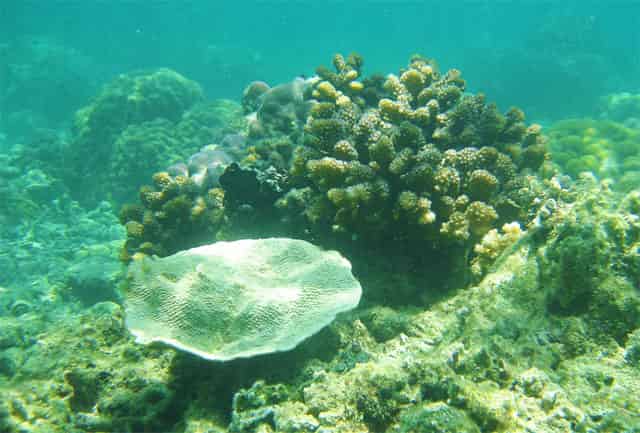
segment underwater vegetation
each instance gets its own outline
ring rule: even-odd
[[[605,120],[570,120],[552,125],[547,137],[516,108],[502,113],[482,95],[468,94],[459,70],[440,72],[433,61],[417,55],[395,74],[364,76],[362,57],[335,55],[332,67],[319,67],[314,77],[271,86],[261,81],[248,84],[240,103],[205,101],[198,84],[168,69],[121,75],[78,113],[70,141],[58,136],[31,147],[18,146],[0,161],[3,229],[2,266],[50,278],[31,292],[0,289],[0,433],[116,432],[167,431],[186,433],[521,432],[635,432],[640,424],[640,193],[637,184],[602,180],[619,177],[628,167],[612,171],[610,161],[623,165],[638,155],[632,124]],[[92,204],[101,198],[121,203],[118,225],[109,201],[85,211],[73,198]],[[28,248],[21,264],[12,257]],[[118,259],[130,269],[125,276]],[[26,284],[16,279],[1,284]]]

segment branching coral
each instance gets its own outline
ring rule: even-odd
[[[192,173],[186,164],[172,166],[169,172],[158,172],[153,177],[154,186],[143,186],[140,190],[140,204],[130,204],[123,206],[120,215],[120,220],[127,230],[127,238],[120,258],[127,263],[136,253],[164,256],[189,247],[209,242],[215,239],[215,234],[224,219],[224,191],[218,187],[212,187],[215,181],[207,177],[207,170],[213,165],[212,174],[219,174],[213,160],[205,163],[201,160],[207,155],[222,165],[218,153],[209,152],[205,150],[199,154],[199,164],[191,163]]]
[[[536,192],[529,190],[524,176],[537,170],[546,159],[546,148],[538,125],[526,126],[521,110],[513,109],[502,116],[493,104],[486,104],[483,95],[464,95],[465,83],[457,69],[441,75],[432,61],[418,56],[412,58],[407,68],[388,76],[381,87],[375,81],[359,80],[355,90],[352,84],[361,74],[362,60],[358,57],[335,56],[335,73],[326,68],[318,68],[319,80],[311,83],[310,97],[313,105],[306,120],[302,145],[295,150],[290,172],[296,188],[279,202],[280,206],[306,218],[317,229],[329,229],[367,239],[402,239],[427,240],[438,243],[472,244],[497,225],[514,220],[527,221]],[[302,192],[308,197],[307,202],[291,199]],[[361,96],[367,89],[370,96],[366,99]]]
[[[260,82],[251,84],[244,93],[243,106],[250,111],[247,132],[242,137],[237,159],[242,165],[234,168],[233,199],[224,199],[236,209],[254,208],[254,201],[264,208],[264,200],[243,200],[240,185],[256,185],[258,172],[286,170],[286,185],[267,197],[280,197],[276,204],[289,229],[302,236],[312,235],[317,239],[359,240],[362,245],[389,245],[409,251],[409,255],[427,262],[425,251],[442,252],[442,263],[451,260],[457,266],[466,265],[473,246],[489,231],[513,220],[525,225],[535,214],[541,191],[534,179],[537,171],[546,161],[546,145],[539,126],[524,124],[524,114],[515,108],[502,115],[480,95],[464,95],[466,83],[456,69],[441,75],[433,61],[416,55],[396,76],[362,78],[362,58],[354,54],[346,58],[338,55],[333,58],[334,70],[322,67],[317,70],[318,76],[273,87]],[[189,220],[196,195],[190,195],[174,185],[173,181],[143,191],[142,200],[148,211],[165,218],[172,236],[177,236],[168,220],[186,224]],[[128,251],[143,251],[144,239],[134,238]],[[146,233],[154,230],[138,218]],[[215,214],[220,222],[221,208],[215,208]],[[133,226],[132,236],[139,232],[139,227]],[[217,223],[206,227],[214,231]],[[175,208],[171,214],[166,206]]]

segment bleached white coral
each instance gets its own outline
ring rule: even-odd
[[[352,275],[350,262],[334,251],[325,251],[305,241],[285,238],[266,239],[216,243],[184,251],[165,258],[143,258],[130,263],[130,284],[125,303],[128,328],[140,343],[162,342],[208,359],[221,361],[290,349],[331,322],[338,313],[352,309],[358,304],[361,294],[360,284]]]

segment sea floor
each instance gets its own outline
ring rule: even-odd
[[[64,214],[36,239],[52,239],[37,247],[21,227],[13,243],[5,244],[3,254],[16,262],[15,274],[0,291],[0,432],[112,432],[165,431],[197,433],[238,432],[640,432],[640,296],[637,271],[640,228],[637,193],[621,197],[592,181],[582,186],[574,202],[564,206],[506,250],[483,279],[469,288],[448,292],[428,304],[403,307],[366,305],[345,315],[292,351],[221,363],[206,361],[161,345],[136,345],[126,328],[117,284],[123,279],[116,252],[123,236],[108,205],[89,212],[76,209],[76,217]],[[587,225],[611,259],[588,293],[568,281],[577,266],[567,268],[557,258],[579,238],[584,240],[585,255],[600,255],[581,231]],[[399,277],[382,274],[361,276],[364,291],[369,283],[392,291]],[[588,296],[586,306],[573,309],[571,301],[583,303],[579,296]],[[615,266],[616,253],[626,266]],[[69,276],[84,272],[83,278]]]

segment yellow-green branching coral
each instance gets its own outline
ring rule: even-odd
[[[307,168],[310,178],[318,188],[325,191],[333,187],[340,185],[345,178],[348,167],[348,163],[344,161],[334,158],[327,157],[317,160],[312,160],[307,163]]]

